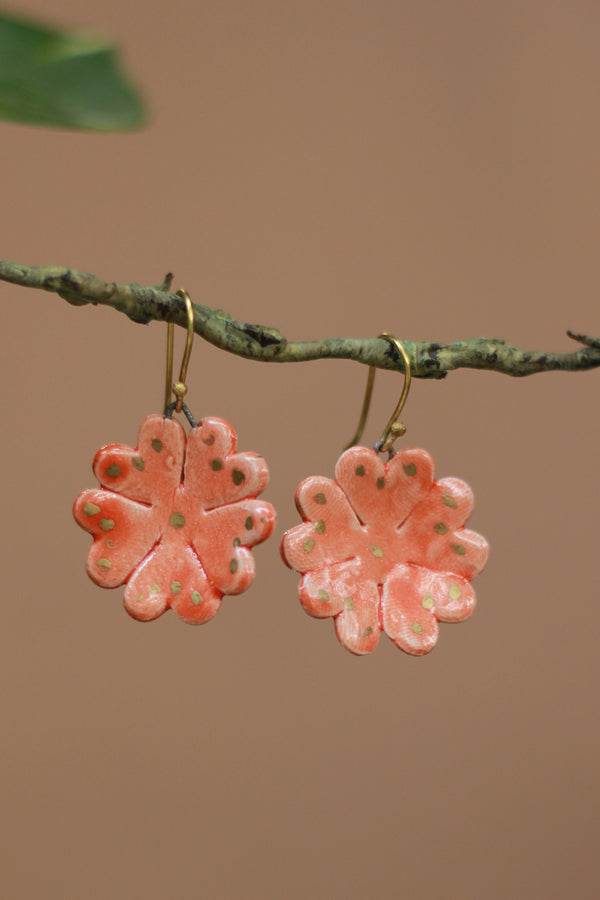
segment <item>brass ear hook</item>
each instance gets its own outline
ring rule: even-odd
[[[405,434],[406,426],[402,423],[397,421],[405,404],[409,392],[411,380],[411,369],[410,360],[402,343],[391,334],[384,332],[377,336],[388,340],[397,350],[403,361],[405,378],[402,393],[394,411],[379,440],[375,445],[377,452],[389,451],[397,438]],[[367,418],[372,396],[376,367],[372,365],[369,369],[367,385],[360,417],[356,432],[352,439],[345,449],[348,449],[358,443],[363,433]]]
[[[194,313],[192,304],[188,293],[184,289],[177,291],[177,295],[183,299],[186,307],[187,319],[187,329],[186,342],[178,381],[173,384],[173,359],[174,337],[174,324],[169,321],[167,335],[167,350],[165,395],[164,414],[167,415],[170,405],[171,390],[175,396],[174,411],[181,412],[184,407],[183,399],[188,390],[185,381],[192,348],[194,332]]]

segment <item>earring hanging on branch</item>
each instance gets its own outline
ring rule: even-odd
[[[392,445],[407,429],[398,419],[410,390],[410,361],[402,344],[386,332],[379,336],[392,343],[403,363],[405,379],[400,400],[374,449],[356,446],[365,425],[372,393],[375,369],[371,366],[360,421],[355,436],[335,466],[335,480],[315,475],[301,482],[296,492],[296,505],[305,522],[285,533],[280,550],[287,565],[302,574],[299,591],[301,603],[309,614],[318,618],[333,617],[338,640],[351,652],[362,655],[374,651],[382,630],[406,653],[422,656],[435,646],[438,636],[438,622],[458,622],[471,615],[476,599],[469,581],[484,568],[489,549],[484,537],[463,527],[473,510],[473,495],[467,484],[455,478],[434,479],[434,459],[423,449],[409,448],[395,452]],[[383,462],[379,455],[388,452],[388,462]]]
[[[600,367],[600,338],[568,330],[568,335],[583,346],[571,353],[532,351],[509,345],[502,339],[475,338],[444,344],[427,340],[405,346],[389,336],[404,364],[406,377],[442,378],[456,368],[486,369],[518,377],[546,371],[583,371]],[[398,367],[377,339],[336,338],[290,343],[276,328],[236,321],[224,312],[197,305],[194,320],[188,315],[188,334],[192,329],[221,349],[249,359],[266,362],[298,362],[325,358],[349,359],[369,365],[371,385],[375,367],[392,368]],[[171,294],[172,275],[167,275],[160,287],[106,282],[92,274],[58,266],[28,266],[0,260],[0,281],[57,293],[73,305],[98,304],[111,306],[138,323],[175,318],[179,322],[182,293]],[[106,537],[100,532],[113,530],[117,523],[90,498],[75,503],[75,517],[95,538],[88,559],[88,573],[99,584],[107,587],[127,583],[126,608],[137,618],[154,618],[171,605],[187,621],[207,621],[219,607],[221,595],[241,590],[251,582],[251,575],[230,584],[225,580],[214,586],[219,599],[197,610],[166,596],[159,582],[151,582],[150,591],[160,597],[153,604],[141,593],[134,597],[131,585],[142,565],[133,559],[129,573],[114,553],[102,552],[102,539],[107,551],[117,551],[116,533]],[[302,574],[301,595],[305,608],[315,616],[335,616],[339,638],[357,653],[369,652],[374,647],[382,627],[409,653],[426,653],[435,642],[438,628],[428,620],[425,632],[417,619],[409,626],[414,635],[425,633],[426,638],[414,638],[393,621],[394,596],[381,581],[375,582],[382,599],[371,594],[371,602],[379,611],[374,625],[368,624],[357,632],[339,605],[321,607],[310,594],[310,571],[342,563],[333,550],[318,562],[316,552],[310,565],[295,549],[295,536],[304,525],[285,535],[282,551],[287,562]],[[447,591],[452,602],[425,594],[420,604],[438,621],[456,621],[469,615],[474,601],[469,581],[484,565],[488,547],[483,538],[463,528],[473,502],[465,483],[450,479],[434,482],[432,460],[425,451],[407,450],[403,454],[423,454],[423,466],[430,471],[430,486],[422,491],[431,495],[446,481],[460,487],[460,502],[453,506],[451,492],[440,501],[452,511],[449,524],[441,517],[434,522],[436,535],[459,529],[474,540],[473,554],[461,541],[449,546],[458,558],[450,569],[467,582],[464,592],[456,580]],[[115,480],[119,462],[101,469],[110,451],[129,457],[129,467],[147,465],[141,453],[147,419],[140,430],[140,446],[135,450],[117,444],[99,451],[94,468],[109,497],[128,491],[128,484]],[[346,453],[368,454],[367,462],[377,471],[376,485],[398,482],[397,454],[391,454],[387,465],[380,462],[376,452],[356,447]],[[273,528],[274,512],[270,508],[255,535],[234,538],[234,547],[248,547],[265,539]],[[325,480],[344,495],[344,503],[352,509],[351,498],[355,491],[349,483],[342,489],[348,457],[344,454],[335,468],[339,483]],[[317,536],[325,531],[327,520],[304,506],[303,484],[297,491],[297,500],[307,525],[314,523]],[[420,496],[397,531],[405,536],[426,508],[425,498]],[[425,555],[425,567],[435,573],[441,562],[434,559],[437,539]],[[255,479],[254,494],[240,495],[255,499],[268,481],[266,475]],[[415,568],[389,571],[393,586],[402,573],[415,575]],[[303,552],[311,553],[317,537],[308,535]],[[406,557],[398,566],[419,567],[412,557]],[[228,454],[235,452],[235,435],[231,429]],[[418,471],[416,462],[406,464],[405,475]],[[183,470],[184,446],[179,448],[177,465]],[[327,604],[328,592],[322,587],[317,598]],[[344,596],[344,609],[352,609],[352,596]],[[400,435],[400,423],[388,433],[394,439]],[[353,528],[360,519],[353,511],[348,520]],[[173,595],[180,593],[180,581],[172,581]],[[142,540],[138,552],[153,555]],[[233,556],[229,562],[233,575],[239,563]],[[195,606],[205,601],[199,592],[194,594]],[[355,472],[368,470],[358,462]],[[135,489],[135,477],[127,479]],[[355,569],[362,558],[358,553]],[[406,498],[413,496],[407,487]]]
[[[188,390],[185,382],[194,333],[194,313],[188,292],[178,291],[187,313],[187,339],[179,379],[172,385],[173,345],[173,325],[168,326],[165,415],[149,415],[140,425],[137,448],[115,443],[102,448],[95,457],[93,469],[102,487],[82,492],[74,503],[74,519],[95,538],[87,559],[87,572],[97,585],[110,589],[126,583],[124,602],[128,614],[141,621],[153,620],[170,608],[191,625],[205,623],[217,613],[224,594],[239,594],[249,587],[254,577],[254,559],[250,548],[268,538],[274,528],[275,512],[271,504],[256,499],[268,484],[268,468],[262,457],[252,452],[236,453],[236,435],[229,423],[217,417],[206,417],[197,423],[183,399]],[[191,427],[188,435],[172,414],[183,412]],[[172,389],[176,399],[169,403]]]

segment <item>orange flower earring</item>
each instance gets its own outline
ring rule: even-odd
[[[380,335],[393,345],[403,361],[405,376],[403,395],[374,450],[353,445],[360,439],[367,417],[376,369],[371,367],[358,432],[335,466],[335,480],[321,476],[308,477],[297,487],[296,504],[304,522],[284,534],[281,550],[285,564],[302,574],[299,591],[304,610],[316,618],[333,617],[338,640],[353,653],[361,655],[374,651],[383,630],[399,648],[412,655],[424,655],[435,646],[438,636],[438,622],[459,622],[471,615],[476,601],[470,580],[483,569],[488,555],[488,544],[481,535],[464,527],[473,509],[473,495],[467,484],[455,478],[434,479],[434,459],[423,449],[409,448],[395,453],[392,443],[407,430],[398,420],[410,387],[410,361],[402,344],[388,333]],[[388,462],[381,461],[380,453],[389,452]]]
[[[74,503],[74,518],[94,539],[87,558],[87,571],[92,580],[101,587],[112,588],[125,584],[124,605],[130,616],[142,621],[153,620],[170,608],[189,624],[204,624],[218,612],[224,594],[239,594],[249,587],[254,577],[254,559],[250,548],[270,537],[277,516],[271,504],[256,499],[267,485],[269,474],[264,458],[252,452],[236,453],[236,436],[230,424],[220,418],[208,417],[196,422],[183,400],[187,390],[185,381],[194,333],[194,310],[187,292],[179,291],[188,315],[187,340],[179,381],[172,386],[173,324],[168,325],[167,373],[165,415],[149,415],[140,425],[137,448],[115,443],[104,447],[96,454],[93,470],[102,487],[82,492]],[[189,433],[171,416],[182,410],[191,427]],[[170,404],[171,386],[177,400]]]

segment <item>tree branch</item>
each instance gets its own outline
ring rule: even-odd
[[[341,358],[380,368],[403,370],[392,345],[385,339],[330,338],[318,341],[290,342],[275,328],[235,321],[225,312],[194,303],[195,333],[221,349],[249,359],[266,362],[298,362],[327,358]],[[448,371],[460,368],[487,369],[517,377],[550,370],[579,371],[600,366],[600,339],[568,331],[569,336],[585,346],[572,353],[554,353],[524,350],[508,345],[501,339],[476,338],[448,343],[402,341],[410,359],[413,378],[444,378]],[[170,321],[186,328],[186,315],[183,300],[170,290],[173,276],[169,273],[160,286],[143,287],[135,283],[120,285],[77,270],[55,266],[31,267],[0,260],[0,280],[23,286],[54,292],[74,305],[100,304],[114,307],[135,322],[145,324],[153,320]]]

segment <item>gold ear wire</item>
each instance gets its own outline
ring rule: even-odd
[[[375,447],[378,452],[390,451],[395,440],[406,432],[406,426],[398,420],[406,401],[409,392],[411,380],[411,369],[410,360],[402,343],[391,334],[384,332],[377,336],[386,339],[395,347],[403,361],[405,379],[401,396],[392,415]],[[372,396],[376,367],[372,365],[369,369],[367,385],[360,417],[356,432],[349,444],[345,448],[346,450],[358,443],[363,433],[367,418]]]
[[[164,413],[167,414],[170,404],[171,390],[176,398],[174,410],[180,413],[183,407],[183,399],[188,390],[185,381],[192,348],[194,332],[194,315],[193,306],[188,293],[184,289],[177,291],[177,295],[183,299],[186,307],[187,317],[187,329],[186,342],[178,381],[173,384],[173,359],[174,337],[174,323],[168,322],[165,394]]]

